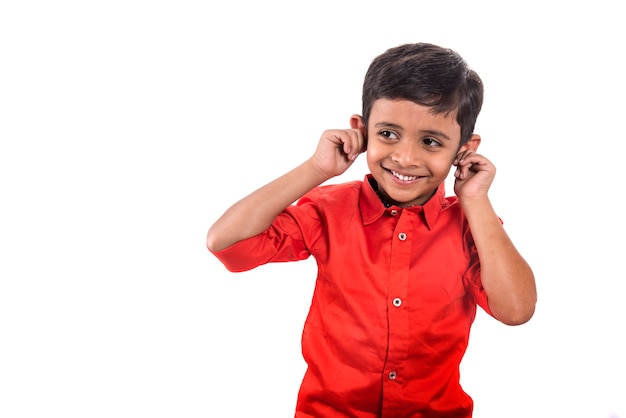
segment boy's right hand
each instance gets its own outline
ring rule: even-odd
[[[355,129],[325,131],[321,137],[314,155],[298,166],[276,179],[256,190],[234,204],[211,226],[207,235],[207,247],[214,252],[222,250],[240,241],[257,235],[265,231],[285,208],[292,204],[313,188],[320,185],[325,181],[344,172],[354,161],[359,154],[365,150],[365,142],[363,131]]]
[[[329,178],[337,176],[344,173],[353,163],[359,154],[365,151],[365,139],[361,130],[355,129],[337,129],[333,130],[326,130],[322,135],[312,159],[317,168]]]

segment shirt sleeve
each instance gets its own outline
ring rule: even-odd
[[[469,226],[466,226],[465,235],[466,243],[469,249],[470,258],[470,262],[463,279],[466,290],[471,294],[476,304],[482,308],[487,313],[492,316],[493,315],[489,307],[487,294],[482,284],[481,277],[481,267],[477,249],[470,231]]]
[[[466,272],[464,279],[465,288],[472,296],[477,305],[490,315],[493,316],[488,304],[488,300],[487,295],[482,285],[480,274],[480,263],[476,257]]]
[[[238,272],[250,270],[260,265],[272,262],[282,262],[303,260],[309,257],[310,253],[306,247],[299,224],[290,214],[287,209],[278,216],[267,230],[256,236],[238,242],[220,251],[212,252],[224,265],[229,271]]]

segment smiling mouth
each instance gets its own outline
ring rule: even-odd
[[[403,175],[392,170],[389,170],[389,171],[393,176],[402,181],[410,181],[415,180],[419,178],[419,176],[409,176]]]

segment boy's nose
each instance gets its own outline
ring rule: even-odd
[[[415,144],[411,141],[406,141],[397,144],[392,157],[396,163],[403,167],[416,166],[421,164],[421,153],[418,144]]]

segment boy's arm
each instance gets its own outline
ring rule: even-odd
[[[489,307],[495,317],[504,323],[511,325],[525,324],[533,315],[537,296],[534,275],[530,267],[517,250],[505,231],[488,198],[479,199],[466,199],[461,202],[465,214],[468,221],[479,256],[481,269],[481,282],[487,294]]]
[[[207,248],[213,252],[221,250],[239,241],[259,234],[269,227],[278,214],[308,191],[326,180],[314,167],[310,159],[299,166],[250,194],[233,205],[210,227],[207,237]]]
[[[454,163],[458,166],[456,174],[455,190],[469,224],[479,257],[481,269],[481,281],[488,298],[489,307],[495,317],[502,322],[509,325],[517,325],[525,323],[533,316],[537,297],[535,279],[530,267],[517,250],[507,234],[495,212],[487,195],[487,191],[495,174],[495,167],[483,156],[468,151],[461,154]]]
[[[327,130],[321,137],[314,155],[306,161],[287,173],[250,194],[231,206],[210,228],[207,235],[207,246],[210,251],[215,252],[226,248],[241,240],[255,236],[266,230],[283,210],[301,197],[310,190],[327,180],[344,172],[354,161],[358,155],[363,150],[364,142],[362,132],[349,128],[348,130]]]

